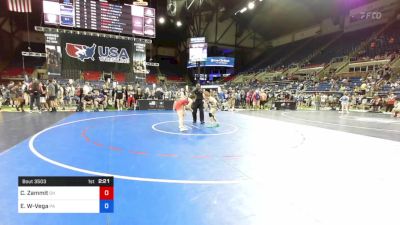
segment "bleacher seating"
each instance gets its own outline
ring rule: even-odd
[[[340,33],[332,33],[334,34],[330,34],[313,38],[309,43],[282,62],[283,65],[288,65],[301,62],[303,60],[307,57],[314,53],[314,52],[320,48],[325,45],[338,35]]]
[[[375,32],[379,30],[382,26],[373,26],[375,27],[368,28],[361,30],[345,33],[340,38],[335,41],[323,51],[310,60],[310,63],[322,64],[323,63],[329,63],[332,58],[338,57],[347,55],[356,49],[361,43],[365,41]]]
[[[184,80],[183,76],[175,75],[168,75],[167,77],[166,75],[167,81],[172,82],[184,82]]]
[[[24,74],[22,67],[10,67],[12,68],[8,68],[0,72],[0,77],[6,78],[7,77],[16,77],[20,76]],[[35,68],[25,68],[25,72],[29,75],[33,73],[34,69]]]
[[[154,84],[158,83],[158,80],[157,75],[153,74],[148,74],[146,77],[146,83],[150,84]]]
[[[0,76],[3,77],[13,77],[22,76],[24,73],[23,67],[25,67],[25,72],[29,75],[33,73],[35,69],[35,68],[39,68],[43,66],[45,63],[45,58],[31,57],[24,57],[24,61],[22,61],[21,51],[28,51],[28,43],[22,43],[18,49],[16,50],[14,55],[11,60],[3,71],[0,72]],[[44,45],[42,44],[35,43],[31,43],[31,51],[40,52],[44,52]]]
[[[99,71],[84,71],[82,74],[82,75],[84,79],[84,80],[91,81],[96,81],[101,79],[101,72]]]
[[[309,41],[309,39],[304,39],[302,40],[290,43],[280,46],[266,50],[266,52],[262,54],[254,60],[258,63],[256,63],[251,67],[246,69],[245,71],[255,71],[266,68],[272,66],[282,58],[289,53],[302,45],[307,41]]]
[[[112,74],[114,75],[113,76],[114,80],[120,83],[122,83],[126,81],[126,74],[122,72],[116,72]]]
[[[222,82],[227,82],[231,81],[236,77],[233,75],[229,75],[231,76],[224,77],[222,80]]]
[[[387,52],[391,52],[398,51],[400,48],[400,21],[396,21],[398,22],[395,22],[390,26],[380,35],[375,39],[370,42],[365,51],[358,56],[373,58],[378,55],[383,55],[387,53]]]

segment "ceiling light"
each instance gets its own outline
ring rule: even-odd
[[[159,23],[162,24],[166,23],[165,22],[165,18],[164,17],[160,17],[159,19]]]
[[[181,27],[182,26],[182,22],[181,21],[177,21],[176,23],[177,27]]]
[[[248,3],[248,7],[250,10],[254,9],[255,5],[254,2],[250,2]]]
[[[239,11],[241,12],[239,13],[243,13],[247,11],[247,7],[245,7]]]

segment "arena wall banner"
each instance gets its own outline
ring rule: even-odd
[[[203,67],[234,67],[235,59],[231,57],[208,57],[207,56],[206,61],[202,62],[201,65]],[[189,62],[187,66],[187,68],[193,68],[197,66],[195,62]]]
[[[133,72],[137,74],[145,74],[147,73],[146,64],[146,44],[142,43],[139,43],[135,42],[134,45],[133,65]]]
[[[345,19],[345,23],[344,28],[345,32],[355,31],[361,29],[374,26],[385,23],[395,15],[396,11],[400,5],[400,1],[396,0],[379,0],[381,1],[376,1],[360,7],[350,10],[349,15]]]
[[[58,33],[45,33],[45,39],[46,59],[47,67],[49,76],[60,76],[61,74],[61,60],[62,56],[60,42],[60,38]]]
[[[109,38],[93,36],[62,33],[60,34],[61,40],[62,53],[64,56],[62,62],[62,66],[63,70],[77,69],[83,71],[92,71],[115,72],[130,72],[132,65],[132,46],[131,41]]]

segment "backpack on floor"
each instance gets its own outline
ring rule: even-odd
[[[77,107],[76,112],[83,112],[84,111],[83,108],[83,104],[81,101],[78,105],[77,103]]]

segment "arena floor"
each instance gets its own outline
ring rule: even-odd
[[[183,134],[178,131],[176,115],[172,112],[125,111],[119,112],[56,114],[12,114],[0,113],[0,131],[1,137],[0,170],[2,199],[0,203],[0,225],[109,224],[219,225],[224,224],[246,225],[287,224],[305,225],[320,224],[364,224],[400,224],[400,120],[383,114],[361,113],[340,114],[336,112],[291,111],[247,112],[222,112],[218,114],[221,126],[217,128],[208,128],[199,124],[193,125],[187,112],[189,132]],[[17,214],[17,176],[84,176],[88,175],[111,175],[115,177],[114,214]],[[21,125],[12,128],[14,123]],[[13,147],[17,138],[19,143]]]

